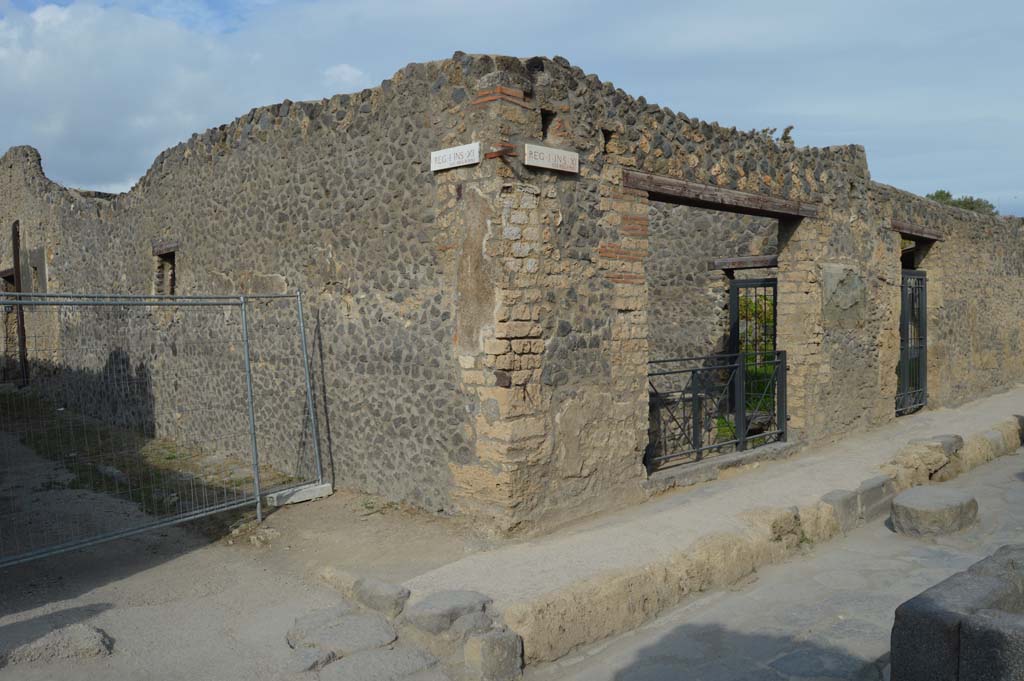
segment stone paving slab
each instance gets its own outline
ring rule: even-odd
[[[1024,389],[1019,388],[954,409],[925,411],[831,445],[809,449],[784,461],[762,464],[752,470],[716,482],[669,493],[638,506],[575,525],[540,539],[520,542],[464,558],[410,580],[411,605],[437,590],[475,590],[489,595],[508,626],[522,636],[527,664],[557,659],[574,648],[634,628],[674,605],[690,590],[718,588],[735,583],[757,567],[784,559],[800,541],[820,530],[823,537],[831,537],[838,529],[823,527],[829,519],[813,516],[823,495],[835,490],[853,489],[876,476],[910,440],[952,433],[966,436],[990,430],[995,424],[1024,410]],[[765,509],[800,509],[800,524],[791,535]],[[696,581],[680,586],[679,573]]]
[[[944,484],[977,497],[980,505],[979,522],[959,533],[935,538],[899,536],[880,518],[824,545],[811,548],[795,559],[759,570],[754,581],[739,589],[698,595],[635,631],[578,650],[558,662],[529,668],[524,681],[676,681],[683,678],[704,681],[801,681],[812,680],[883,681],[896,606],[976,562],[1005,544],[1024,542],[1024,456],[1003,457]]]

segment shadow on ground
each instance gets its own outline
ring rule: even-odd
[[[97,603],[84,606],[72,607],[5,625],[0,625],[0,670],[6,666],[5,653],[15,648],[34,642],[56,629],[87,621],[112,607],[110,603]]]
[[[698,625],[688,624],[676,628],[657,642],[638,651],[635,661],[611,677],[616,681],[784,681],[808,679],[819,681],[880,681],[885,660],[869,661],[823,641],[806,641],[767,632],[757,634],[732,631],[716,625]]]

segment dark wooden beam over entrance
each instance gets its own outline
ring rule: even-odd
[[[899,220],[895,218],[891,220],[890,229],[910,238],[915,239],[922,239],[932,241],[944,241],[945,237],[940,232],[921,226],[915,225],[905,221]]]
[[[764,268],[778,267],[778,255],[761,255],[756,256],[737,257],[714,259],[709,262],[708,267],[708,271],[719,270],[725,270],[729,271],[734,270]]]
[[[751,215],[778,218],[813,218],[819,215],[818,203],[785,199],[719,187],[701,183],[632,170],[623,170],[623,184],[627,188],[647,191],[651,199],[665,202]]]

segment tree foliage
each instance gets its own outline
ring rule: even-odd
[[[993,204],[987,200],[981,198],[965,195],[955,198],[948,190],[940,189],[932,193],[926,195],[926,197],[940,203],[961,208],[988,215],[998,215],[998,212]]]

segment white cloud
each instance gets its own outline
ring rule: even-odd
[[[365,74],[359,69],[349,64],[341,63],[330,67],[324,70],[324,78],[328,86],[342,88],[354,88],[365,81]]]
[[[695,116],[746,129],[795,125],[797,142],[813,144],[864,143],[875,178],[910,188],[946,184],[951,191],[1006,197],[1020,209],[1019,191],[998,178],[1018,182],[1017,160],[1024,154],[1024,101],[1016,84],[1024,57],[1024,17],[1015,0],[982,0],[986,7],[943,0],[828,2],[813,0],[730,0],[715,4],[670,0],[638,0],[630,6],[630,22],[614,21],[621,7],[583,0],[520,0],[496,31],[493,11],[476,0],[75,0],[23,12],[0,0],[0,152],[17,143],[39,147],[48,173],[57,181],[80,187],[122,187],[145,172],[157,154],[198,131],[230,121],[252,107],[287,100],[316,99],[373,85],[409,62],[446,58],[456,50],[533,56],[559,54],[631,93]]]

